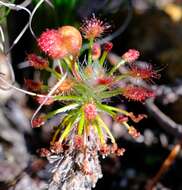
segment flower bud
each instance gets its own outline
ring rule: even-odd
[[[36,101],[40,104],[42,104],[46,98],[46,97],[47,96],[43,97],[38,96],[37,98],[36,96]],[[47,101],[43,104],[46,105],[51,105],[54,101],[55,100],[51,97],[49,97],[48,99],[47,97]]]
[[[101,20],[96,18],[94,14],[93,17],[89,19],[86,19],[83,23],[83,24],[80,29],[81,29],[82,32],[85,39],[94,39],[102,36],[102,34],[106,32],[110,27],[110,25],[106,23]]]
[[[62,84],[58,87],[56,93],[69,93],[72,89],[74,86],[74,81],[72,79],[68,78],[64,80]]]
[[[101,48],[99,44],[98,43],[94,43],[93,47],[92,48],[92,59],[95,60],[99,59],[99,58],[101,54]]]
[[[122,89],[123,93],[122,95],[126,98],[130,100],[136,101],[140,101],[140,102],[144,101],[148,98],[154,97],[155,95],[155,93],[154,92],[143,87],[134,86],[132,85],[128,85],[130,86],[126,86],[123,90]]]
[[[128,117],[127,117],[123,115],[118,115],[115,117],[115,121],[122,124],[123,122],[127,122],[128,121]]]
[[[40,57],[35,54],[29,54],[27,57],[29,65],[35,68],[36,69],[44,69],[48,67],[48,61],[47,60]]]
[[[111,51],[113,47],[113,43],[109,42],[108,42],[104,44],[104,51],[110,52]]]
[[[32,127],[35,128],[39,127],[45,123],[45,120],[43,116],[42,116],[35,118],[32,122]]]
[[[62,27],[61,27],[57,30],[54,29],[45,31],[41,35],[38,39],[38,44],[41,49],[50,56],[54,59],[60,59],[70,54],[76,56],[74,55],[78,55],[82,45],[82,38],[80,32],[75,28],[71,26],[64,26]]]
[[[140,114],[136,116],[131,112],[130,112],[128,116],[136,123],[140,122],[142,119],[147,118],[147,115],[143,114]]]
[[[105,155],[111,154],[110,153],[110,149],[108,145],[106,144],[104,144],[100,146],[100,151],[99,149],[100,154]]]
[[[58,141],[57,141],[52,145],[51,145],[50,149],[52,153],[59,154],[62,152],[63,152],[63,145]]]
[[[96,106],[92,103],[89,103],[84,105],[84,110],[85,116],[88,120],[92,120],[95,119],[95,118],[97,114]]]
[[[131,63],[135,61],[139,58],[140,54],[139,51],[138,51],[134,49],[129,49],[127,52],[122,55],[122,57],[126,62]]]
[[[80,135],[75,135],[74,140],[74,142],[75,148],[79,150],[83,149],[84,144],[83,139],[84,138]]]
[[[24,79],[24,81],[25,85],[28,90],[33,90],[35,92],[40,91],[42,86],[42,82],[38,82],[28,79]]]
[[[117,156],[123,156],[125,151],[125,149],[123,148],[118,148],[115,153]]]
[[[64,49],[66,49],[68,54],[74,55],[74,56],[79,54],[82,44],[82,37],[79,31],[75,27],[71,26],[63,26],[58,29],[58,33],[61,35],[63,42],[62,46],[66,48]]]
[[[131,126],[128,130],[128,133],[134,138],[138,138],[140,136],[140,132],[138,132],[135,128]]]
[[[108,85],[112,84],[113,80],[113,77],[102,77],[97,79],[97,84],[104,85]]]
[[[38,44],[42,51],[43,51],[48,54],[48,55],[54,59],[62,58],[68,54],[67,50],[64,46],[63,40],[61,36],[58,32],[57,30],[53,29],[52,30],[48,30],[42,33],[41,35],[38,39]]]
[[[51,155],[50,151],[49,150],[45,148],[42,148],[37,151],[41,158],[42,157],[47,157]]]
[[[160,78],[160,74],[156,71],[153,68],[151,64],[143,63],[145,64],[140,65],[134,64],[134,63],[130,65],[130,69],[129,73],[132,77],[139,78],[144,79],[142,80],[147,80],[152,81],[153,77],[154,79],[158,79]]]

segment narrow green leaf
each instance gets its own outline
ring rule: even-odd
[[[95,127],[96,127],[99,139],[100,139],[102,145],[103,144],[105,143],[105,141],[101,127],[100,128],[99,123],[96,123]]]
[[[65,106],[56,110],[51,112],[47,114],[46,118],[48,119],[57,114],[61,113],[74,109],[80,105],[76,103],[73,104],[71,104],[67,106]]]
[[[96,118],[100,126],[102,126],[105,130],[111,139],[111,142],[114,143],[115,143],[115,140],[111,132],[110,131],[110,130],[106,124],[104,122],[98,115]]]
[[[100,110],[109,114],[110,115],[112,116],[110,117],[114,117],[115,115],[115,113],[111,110],[106,107],[105,106],[105,105],[98,103],[97,102],[97,106],[99,109]]]
[[[101,104],[102,108],[107,109],[105,110],[115,111],[123,114],[128,116],[130,114],[128,112],[122,109],[113,107],[114,106],[110,106],[103,104]]]
[[[72,126],[73,126],[71,121],[67,126],[63,133],[62,134],[59,140],[61,142],[67,137],[70,131]]]
[[[73,100],[77,101],[81,101],[82,99],[80,97],[76,96],[67,96],[60,95],[52,97],[55,99],[53,100],[64,101],[73,101]]]
[[[99,94],[99,97],[102,99],[110,98],[121,94],[121,89],[114,89],[116,90],[102,92]]]
[[[112,75],[120,66],[125,64],[127,62],[123,59],[113,67],[109,73],[109,75]]]
[[[84,115],[84,111],[82,109],[81,116],[78,127],[78,135],[82,135],[83,130],[84,126],[85,119]]]
[[[58,79],[62,78],[61,77],[61,75],[53,69],[49,67],[47,67],[46,70],[47,71],[51,73]]]

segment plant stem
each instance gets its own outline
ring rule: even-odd
[[[150,180],[146,186],[146,190],[150,190],[154,189],[154,187],[164,173],[168,170],[175,160],[181,149],[181,144],[179,141],[172,149],[170,153],[163,163],[156,175],[155,175],[153,179]]]
[[[67,106],[65,106],[56,110],[51,112],[47,114],[46,119],[48,119],[57,114],[65,112],[69,110],[75,109],[75,108],[79,106],[79,104],[75,103],[73,104],[71,104]]]
[[[108,127],[104,122],[98,115],[96,118],[99,124],[104,128],[106,132],[109,136],[111,138],[111,142],[114,143],[115,143],[115,140],[113,136]]]
[[[92,62],[92,49],[94,40],[92,37],[89,42],[89,46],[88,59],[88,64],[89,66]]]
[[[54,135],[50,143],[52,146],[54,144],[59,133],[61,129],[61,127],[59,127],[54,134]]]
[[[123,59],[113,67],[109,73],[109,75],[111,75],[122,65],[126,63],[127,62]]]
[[[76,61],[74,60],[73,59],[71,66],[72,72],[76,79],[81,80],[80,73],[79,75],[78,69],[78,65]]]
[[[57,96],[53,96],[53,99],[59,101],[71,101],[75,100],[76,101],[81,101],[81,98],[77,96],[65,96],[59,95]]]
[[[102,67],[104,63],[108,54],[108,51],[104,51],[101,58],[99,62]]]
[[[62,142],[68,135],[70,131],[72,126],[73,126],[71,121],[67,126],[66,128],[59,139],[59,142],[62,143]]]
[[[58,79],[62,78],[60,77],[62,76],[53,69],[49,67],[47,67],[46,70],[47,71],[51,73]]]
[[[102,99],[104,99],[119,95],[121,94],[121,89],[116,89],[114,90],[102,92],[99,94],[99,97]]]
[[[84,111],[82,110],[81,116],[78,127],[78,135],[82,135],[84,126]]]
[[[101,144],[105,144],[105,142],[102,130],[100,126],[98,125],[100,124],[96,124],[95,127],[97,130],[98,135],[100,139]]]
[[[104,107],[103,108],[110,110],[108,111],[115,111],[123,114],[127,116],[129,116],[129,112],[126,111],[122,109],[113,107],[114,106],[109,106],[104,104],[100,104]]]

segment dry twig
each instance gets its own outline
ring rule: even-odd
[[[170,153],[163,163],[156,175],[150,180],[149,181],[146,186],[145,189],[148,190],[153,190],[154,187],[157,183],[163,174],[168,170],[175,160],[181,149],[181,143],[177,143],[172,149]]]

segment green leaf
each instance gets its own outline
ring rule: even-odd
[[[130,114],[128,112],[122,109],[113,107],[114,106],[110,106],[103,104],[101,104],[102,108],[107,109],[105,110],[115,111],[123,114],[128,116]]]
[[[116,89],[114,90],[102,92],[99,94],[99,97],[102,99],[110,98],[121,94],[121,89]]]
[[[79,116],[78,114],[75,114],[75,116],[71,117],[67,120],[69,120],[69,122],[67,126],[63,132],[59,140],[61,142],[68,136],[71,130],[74,126],[74,123]]]
[[[81,116],[78,127],[78,135],[82,135],[83,130],[84,126],[85,119],[84,115],[84,111],[82,109]]]
[[[123,59],[113,67],[109,73],[109,75],[112,75],[120,66],[125,64],[127,62]]]
[[[96,123],[95,127],[96,127],[99,139],[100,139],[102,145],[103,144],[105,143],[104,135],[103,137],[103,132],[100,126],[99,127],[99,123]]]
[[[76,96],[67,96],[57,95],[59,96],[54,96],[54,100],[63,101],[82,101],[82,99],[80,97]]]
[[[114,118],[115,114],[112,110],[108,109],[105,105],[98,103],[97,102],[97,106],[99,109],[100,110],[109,114],[109,116],[110,114],[112,118],[113,116]]]
[[[51,112],[47,114],[46,118],[48,119],[57,114],[69,111],[70,110],[71,110],[76,108],[80,105],[76,103],[72,104],[71,104],[67,106],[65,106],[56,110]]]
[[[72,122],[70,122],[67,126],[63,133],[62,134],[59,140],[61,142],[67,137],[73,125],[72,126]]]
[[[114,143],[115,143],[115,140],[111,132],[110,131],[110,130],[106,124],[104,122],[98,115],[96,118],[100,126],[102,126],[105,130],[111,139],[111,142]]]
[[[47,67],[46,70],[47,71],[51,73],[58,79],[60,79],[61,78],[61,74],[60,74],[53,69],[49,67]]]

